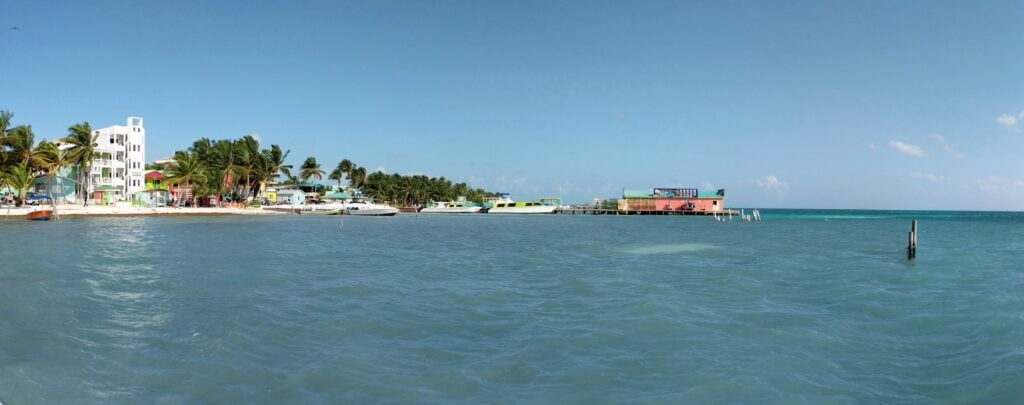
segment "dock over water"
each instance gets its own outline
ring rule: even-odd
[[[615,208],[585,207],[568,207],[555,209],[555,214],[561,214],[574,215],[578,214],[583,215],[679,215],[702,216],[739,216],[741,211],[729,209],[714,211],[680,210],[650,210],[652,209],[640,210],[636,209],[622,210]]]

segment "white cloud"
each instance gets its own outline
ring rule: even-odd
[[[712,183],[708,181],[703,181],[699,186],[700,189],[705,190],[717,190],[717,187]]]
[[[375,172],[387,173],[386,169],[382,166],[378,166],[374,171]]]
[[[527,179],[522,177],[513,178],[509,178],[503,175],[495,177],[493,184],[500,187],[504,187],[505,186],[522,188],[528,183]]]
[[[1017,125],[1024,121],[1024,111],[1022,111],[1016,115],[1010,114],[1002,114],[996,119],[997,123],[1011,130],[1019,132],[1021,131],[1021,128]]]
[[[1024,190],[1024,180],[1002,178],[994,176],[988,176],[990,177],[977,179],[976,184],[980,190],[992,193],[1001,194],[1017,190]]]
[[[790,187],[787,183],[780,180],[775,175],[769,175],[760,179],[751,179],[750,182],[767,191],[777,193],[780,197],[788,191]]]
[[[921,147],[917,145],[908,144],[900,141],[895,140],[891,140],[887,143],[890,147],[906,155],[916,157],[922,157],[926,154]]]
[[[867,146],[868,149],[873,150],[877,149],[877,145],[874,143],[868,143]]]
[[[947,143],[946,142],[944,136],[939,134],[931,134],[931,137],[936,140],[943,149],[949,154],[959,159],[963,159],[965,156],[963,153],[957,150]]]
[[[922,179],[934,182],[942,181],[945,180],[945,177],[929,173],[915,172],[911,173],[911,177]]]

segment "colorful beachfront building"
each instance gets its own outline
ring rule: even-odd
[[[172,200],[172,196],[169,190],[168,176],[158,170],[151,170],[144,175],[145,183],[144,190],[135,192],[132,199],[133,205],[151,207],[160,207],[167,206]]]
[[[713,213],[725,210],[724,205],[725,189],[720,189],[713,191],[700,191],[695,188],[653,188],[651,189],[623,189],[623,199],[618,201],[617,208],[623,211],[661,211],[684,212],[698,212]]]
[[[285,205],[301,205],[305,204],[306,194],[302,189],[281,189],[276,191],[276,200],[278,204]]]
[[[90,200],[103,203],[128,200],[134,193],[145,190],[145,154],[146,136],[142,117],[129,117],[125,126],[116,125],[94,130],[93,134],[97,145],[88,175],[90,179],[85,186]],[[59,147],[71,147],[63,142],[57,141]]]
[[[162,171],[154,170],[146,173],[145,177],[145,183],[144,190],[169,190],[168,177]]]
[[[78,190],[76,181],[78,173],[78,167],[64,167],[52,176],[38,176],[35,180],[34,186],[30,189],[30,193],[34,195],[45,196],[51,198],[56,202],[75,202]]]

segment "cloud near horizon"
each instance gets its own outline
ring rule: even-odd
[[[896,150],[905,155],[922,158],[925,154],[924,150],[918,145],[908,144],[901,141],[895,140],[891,140],[887,143],[891,148]]]
[[[789,191],[790,187],[786,182],[779,180],[775,175],[768,175],[763,178],[757,179],[750,179],[749,182],[766,191],[777,193],[780,198],[787,192]]]
[[[976,180],[976,185],[980,190],[997,194],[1003,194],[1024,190],[1024,180],[1003,178],[994,176],[990,176],[986,178],[980,178]]]

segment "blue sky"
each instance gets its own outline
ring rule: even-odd
[[[727,188],[729,206],[762,207],[1024,210],[1024,1],[737,2],[472,1],[246,2],[46,2],[6,0],[0,17],[0,108],[15,112],[15,122],[32,124],[38,137],[57,138],[73,123],[86,120],[95,126],[121,125],[130,114],[146,118],[149,160],[167,156],[198,138],[238,137],[251,132],[291,150],[292,164],[315,155],[327,169],[346,157],[371,170],[444,176],[525,199],[560,194],[572,203],[619,195],[622,188],[677,186]]]

